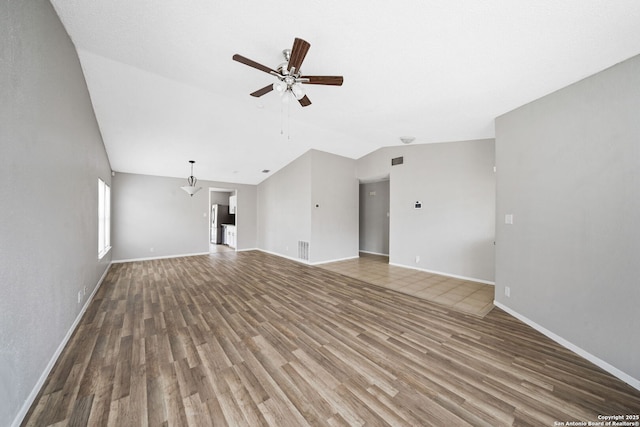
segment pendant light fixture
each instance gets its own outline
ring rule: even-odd
[[[197,180],[193,174],[193,166],[195,162],[194,160],[190,160],[189,162],[191,165],[191,175],[190,175],[187,180],[188,184],[187,186],[180,187],[185,191],[192,197],[195,193],[201,189],[201,187],[196,187]]]

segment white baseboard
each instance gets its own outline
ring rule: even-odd
[[[495,286],[495,282],[476,278],[452,274],[449,273],[420,268],[401,264],[393,263],[390,262],[389,265],[411,269],[439,275],[454,278],[486,284]]]
[[[342,258],[330,260],[315,262],[310,265],[319,265],[336,262],[350,260],[359,258],[360,257],[356,255],[356,256]]]
[[[255,248],[245,248],[243,249],[236,249],[236,252],[255,251],[259,251],[261,249]]]
[[[138,258],[118,260],[112,260],[112,263],[117,263],[115,264],[122,263],[133,262],[153,260],[163,259],[167,259],[185,257],[195,256],[208,255],[211,253],[209,252],[203,252],[201,253],[194,253],[182,254],[163,256],[150,257]]]
[[[284,258],[304,264],[313,266],[325,264],[335,262],[347,260],[354,259],[358,258],[358,256],[347,257],[343,258],[329,260],[316,262],[310,262],[310,261],[292,257],[282,254],[270,251],[263,249],[257,248],[256,250],[276,256]]]
[[[44,384],[51,371],[78,325],[93,298],[97,292],[113,263],[110,263],[100,278],[93,291],[88,298],[60,344],[54,353],[37,382],[34,386],[31,392],[23,404],[11,425],[11,427],[19,427],[27,413]]]
[[[501,303],[494,300],[493,304],[504,311],[546,336],[562,346],[570,350],[599,367],[628,384],[634,388],[640,391],[640,380],[636,379],[583,349],[575,345],[533,321],[509,308]]]
[[[359,250],[359,252],[373,255],[386,256],[388,257],[390,255],[387,253],[380,253],[369,251],[363,250]]]

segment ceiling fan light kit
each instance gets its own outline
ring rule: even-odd
[[[311,105],[311,102],[306,95],[302,84],[311,84],[341,86],[343,82],[343,76],[309,76],[301,75],[300,68],[311,45],[304,40],[299,38],[295,38],[292,49],[286,49],[282,51],[284,57],[286,62],[279,65],[275,70],[238,54],[233,55],[232,59],[239,62],[274,76],[278,79],[276,82],[266,86],[250,94],[251,96],[260,97],[273,90],[280,94],[284,103],[288,102],[290,98],[295,98],[304,107]]]

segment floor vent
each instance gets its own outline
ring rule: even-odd
[[[298,241],[298,258],[304,260],[309,260],[309,242],[303,241]]]
[[[400,157],[392,158],[391,163],[392,166],[403,164],[403,158],[402,156]]]

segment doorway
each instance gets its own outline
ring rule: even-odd
[[[238,230],[236,218],[236,211],[235,207],[237,198],[237,190],[233,189],[217,188],[209,188],[209,225],[208,230],[209,252],[212,253],[235,251],[237,246],[237,236]]]
[[[361,181],[359,188],[359,251],[364,253],[378,255],[389,256],[390,205],[390,182],[388,177],[373,181]]]

